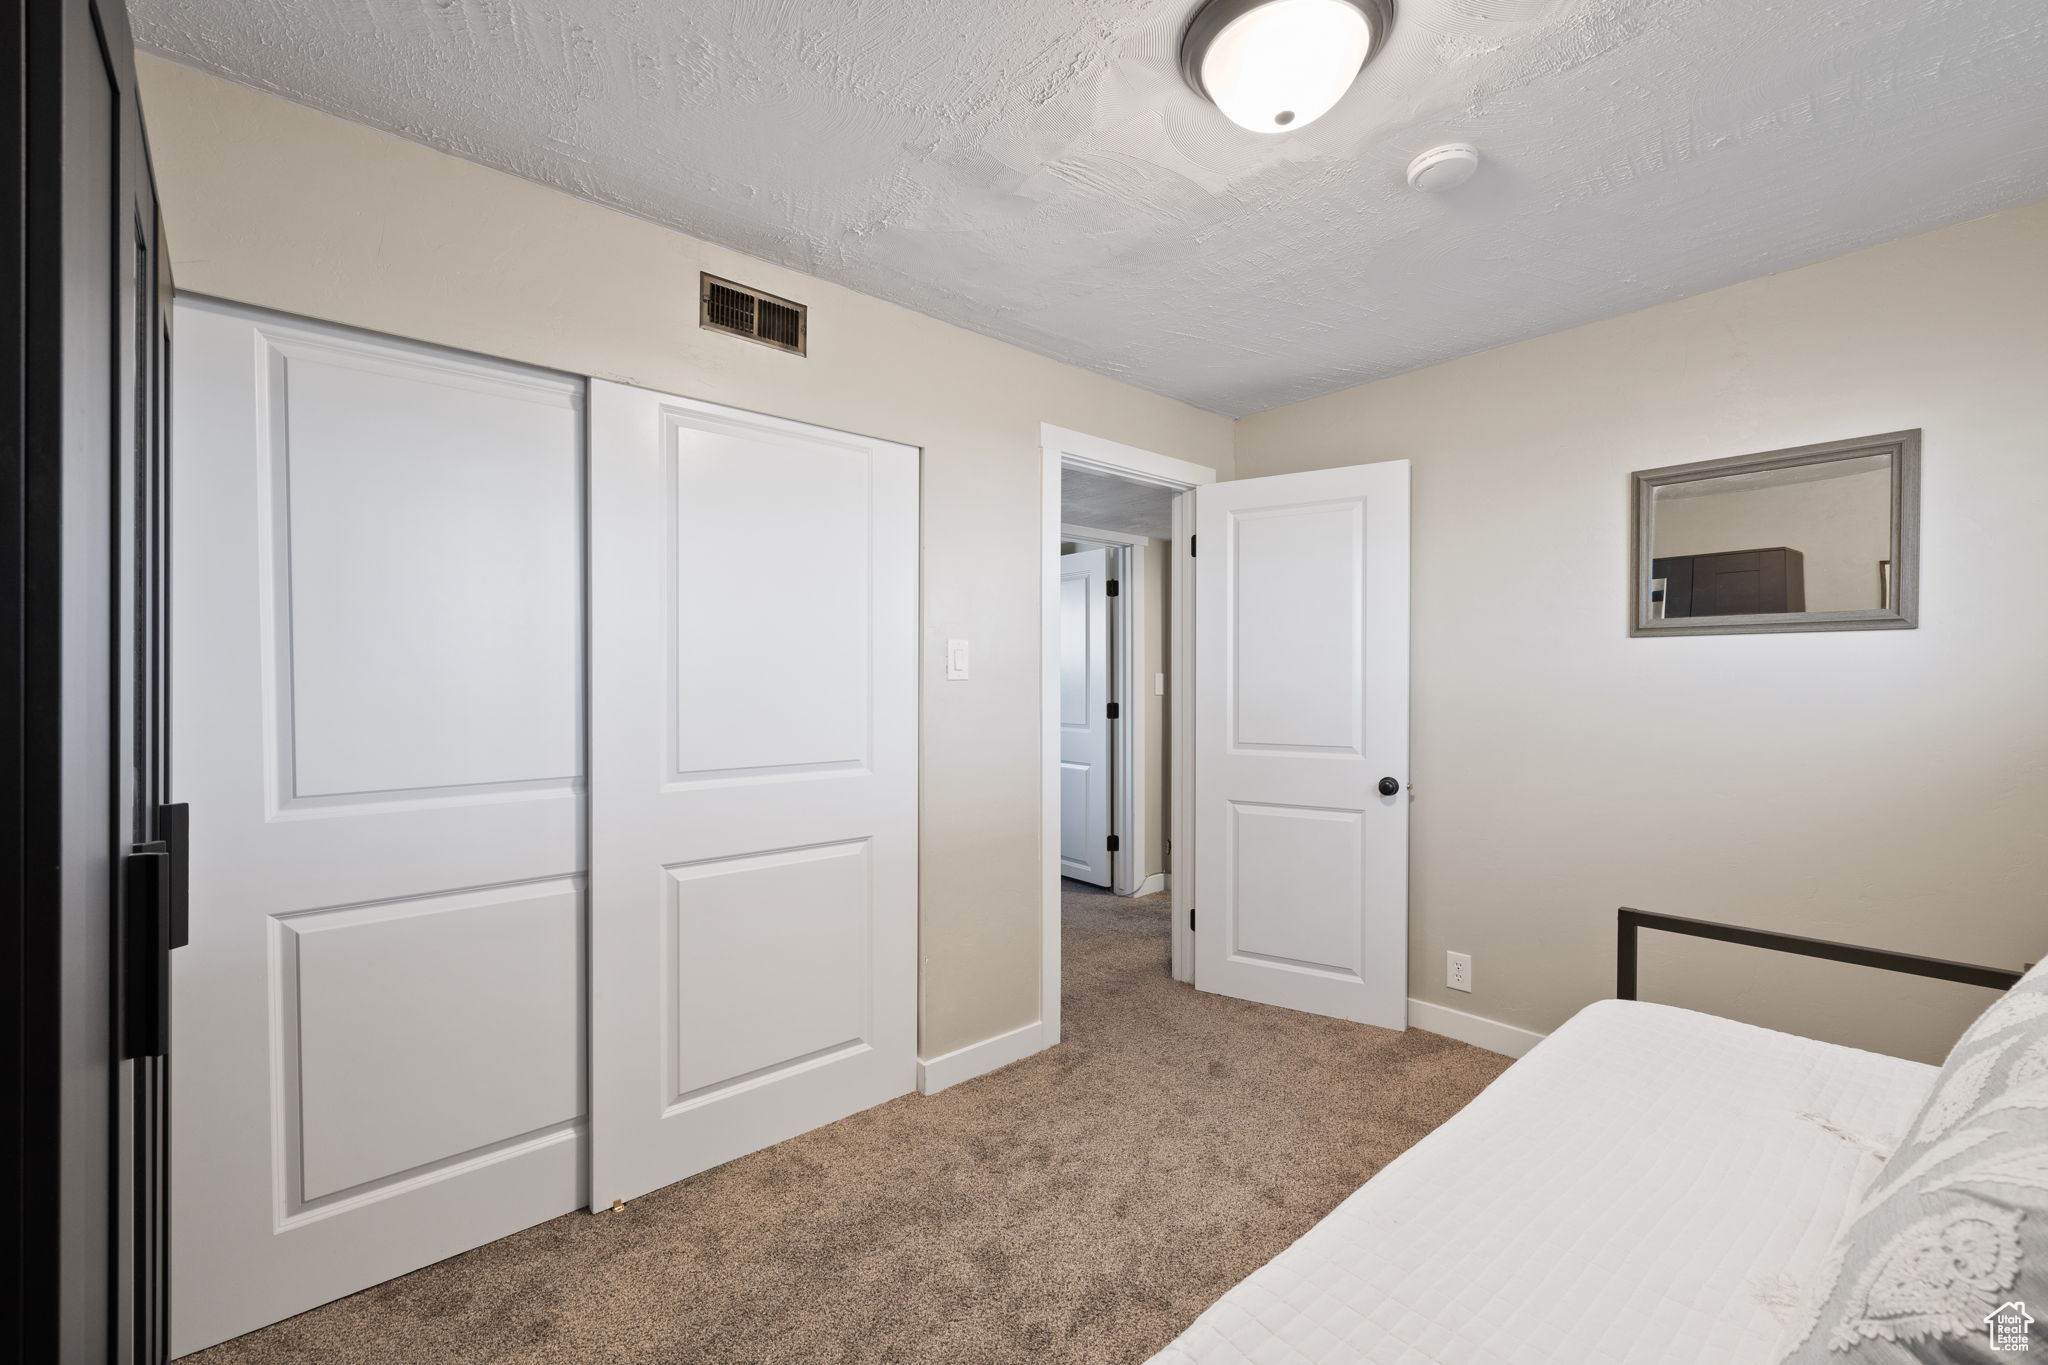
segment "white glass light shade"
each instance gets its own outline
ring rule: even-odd
[[[1373,45],[1374,35],[1365,12],[1345,0],[1270,0],[1238,16],[1217,33],[1201,56],[1199,70],[1202,89],[1229,119],[1248,130],[1277,134],[1304,126],[1326,113],[1350,88]]]

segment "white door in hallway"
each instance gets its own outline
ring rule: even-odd
[[[905,1093],[915,1085],[918,453],[913,448],[595,380],[591,385],[592,1206],[600,1209]]]
[[[1399,1029],[1406,1023],[1408,756],[1409,465],[1398,461],[1218,483],[1195,489],[1195,981],[1202,990]]]
[[[1108,888],[1112,882],[1112,861],[1109,840],[1112,830],[1111,752],[1112,746],[1110,645],[1108,584],[1114,571],[1109,549],[1098,549],[1062,555],[1060,590],[1060,745],[1061,875]]]
[[[177,1062],[172,1111],[172,1349],[184,1354],[575,1209],[584,1201],[585,1088],[582,719],[582,381],[406,343],[198,301],[177,306],[172,489],[172,765],[175,799],[191,802],[191,942],[171,956]]]

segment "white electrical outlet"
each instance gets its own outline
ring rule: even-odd
[[[1467,992],[1472,991],[1472,960],[1469,954],[1446,951],[1446,986],[1451,989]]]

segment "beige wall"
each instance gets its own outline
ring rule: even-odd
[[[2040,600],[2048,553],[2048,202],[1387,380],[1241,421],[1236,452],[1241,477],[1399,457],[1414,461],[1413,994],[1538,1031],[1612,991],[1613,909],[1622,904],[2010,966],[2048,955],[2048,618]],[[1911,631],[1633,639],[1627,636],[1628,471],[1915,427],[1924,429],[1921,628]],[[1664,941],[1645,945],[1645,995],[1902,1055],[1938,1059],[1985,993],[1711,944]],[[1474,954],[1475,993],[1443,988],[1445,950]]]
[[[921,1050],[928,1058],[1031,1022],[1038,1014],[1040,931],[1038,888],[1039,423],[1045,422],[1230,470],[1230,422],[597,206],[159,60],[141,60],[142,92],[176,279],[183,289],[901,441],[923,449],[923,728],[921,900]],[[695,318],[700,268],[809,303],[811,356],[802,360],[700,331]],[[972,641],[973,679],[943,682],[943,641],[954,636]]]

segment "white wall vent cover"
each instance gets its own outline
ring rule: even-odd
[[[704,328],[742,337],[777,349],[800,355],[807,354],[807,307],[703,272],[700,276],[700,325]]]

